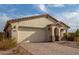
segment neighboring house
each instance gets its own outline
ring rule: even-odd
[[[59,21],[47,14],[42,14],[44,15],[39,15],[28,17],[16,19],[10,20],[8,21],[4,29],[5,33],[6,36],[11,38],[14,39],[14,38],[18,40],[17,41],[18,43],[23,42],[47,42],[52,41],[50,42],[55,41],[60,41],[62,38],[65,32],[66,34],[67,32],[67,31],[69,27],[70,26],[68,26],[62,22]]]

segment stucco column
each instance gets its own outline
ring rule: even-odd
[[[55,27],[53,25],[52,30],[52,39],[53,43],[55,40],[55,36],[54,31]]]
[[[67,36],[68,34],[67,30],[69,29],[65,29],[64,32]]]
[[[60,27],[58,32],[60,33],[58,33],[59,37],[59,41],[61,41],[61,29]]]

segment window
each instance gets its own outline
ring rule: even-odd
[[[15,29],[17,27],[15,26],[12,28]]]

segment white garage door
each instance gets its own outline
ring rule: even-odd
[[[19,28],[18,37],[18,41],[21,42],[41,42],[46,41],[46,33],[45,29],[33,28]]]

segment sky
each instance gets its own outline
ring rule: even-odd
[[[79,4],[0,4],[0,31],[4,31],[3,30],[7,21],[13,19],[18,18],[25,17],[33,15],[46,14],[48,14],[57,19],[60,21],[61,21],[70,26],[70,29],[67,31],[72,32],[76,31],[77,28],[79,28]]]

